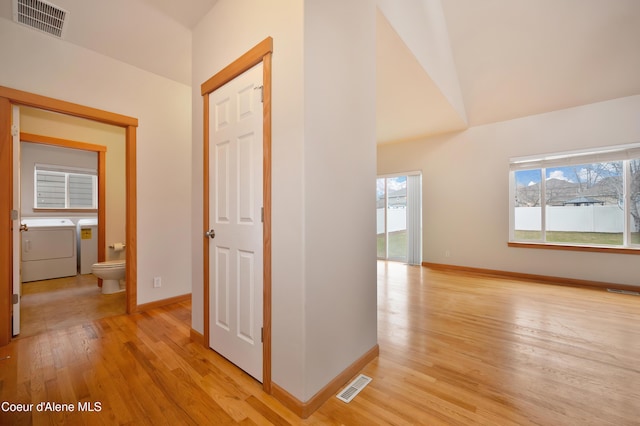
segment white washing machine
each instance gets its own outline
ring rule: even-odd
[[[77,225],[78,262],[78,270],[80,274],[91,274],[91,269],[93,264],[98,262],[97,256],[98,248],[97,240],[98,240],[97,230],[98,224],[97,218],[91,218],[78,220]]]
[[[21,233],[21,281],[25,282],[77,275],[76,225],[70,219],[60,218],[22,218],[21,223],[29,229]]]

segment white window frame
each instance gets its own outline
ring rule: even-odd
[[[509,246],[516,246],[520,244],[528,246],[532,244],[551,247],[556,246],[581,248],[590,247],[606,251],[610,248],[636,251],[640,250],[640,244],[633,244],[631,237],[631,176],[630,161],[640,159],[640,143],[583,150],[548,154],[533,156],[509,158]],[[591,246],[583,244],[546,242],[546,168],[565,167],[573,165],[612,162],[620,160],[623,164],[623,212],[624,218],[623,243],[620,247],[616,245],[606,246]],[[526,170],[541,170],[540,192],[541,220],[541,240],[519,240],[515,238],[515,207],[516,191],[515,172]]]
[[[34,209],[41,210],[96,210],[98,207],[98,193],[97,170],[84,168],[56,165],[42,164],[36,163],[34,169],[34,179],[33,183],[34,191]],[[64,176],[65,182],[65,206],[49,207],[44,207],[39,205],[38,194],[38,172],[45,172],[58,174]],[[92,179],[92,207],[70,206],[71,193],[69,179],[71,175],[77,175],[90,176]]]

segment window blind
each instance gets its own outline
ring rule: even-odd
[[[86,169],[55,165],[36,164],[34,173],[35,177],[34,181],[35,203],[35,208],[82,208],[93,209],[97,207],[97,199],[96,195],[97,187],[97,171],[94,169]]]
[[[407,208],[406,212],[407,236],[407,263],[413,265],[421,265],[422,261],[421,250],[421,234],[422,230],[421,223],[422,219],[421,214],[421,209],[422,205],[421,198],[421,174],[407,175]]]

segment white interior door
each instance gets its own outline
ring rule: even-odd
[[[13,302],[14,300],[12,315],[12,333],[14,336],[20,334],[20,306],[21,290],[20,261],[21,249],[20,245],[21,241],[20,234],[20,146],[19,106],[12,106],[12,113],[13,166],[13,205],[12,210],[13,229],[12,233],[13,253],[13,273],[12,277],[13,287]]]
[[[263,179],[263,156],[262,65],[261,63],[210,94],[209,99],[209,180],[209,200],[210,248],[209,252],[210,318],[210,347],[258,380],[262,382],[263,263],[263,225],[262,221]]]

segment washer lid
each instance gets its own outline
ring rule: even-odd
[[[62,218],[21,218],[21,224],[24,224],[31,228],[42,227],[68,227],[70,226],[75,227],[74,223],[70,219]]]

